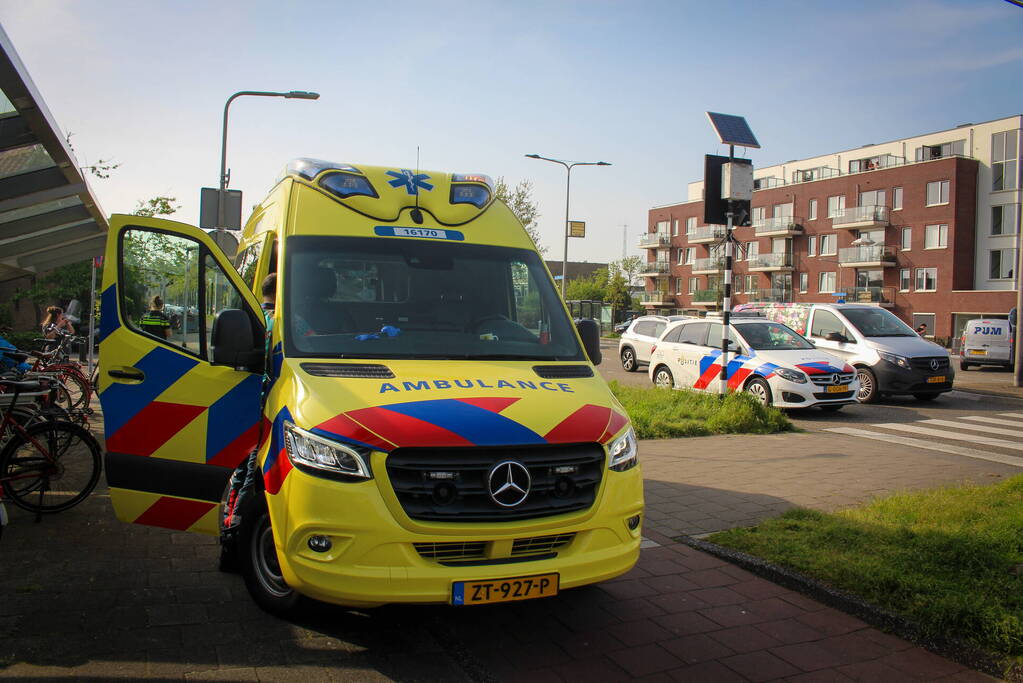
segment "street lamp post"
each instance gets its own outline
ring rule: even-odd
[[[594,162],[574,162],[545,157],[537,154],[526,154],[527,158],[539,159],[559,164],[566,168],[567,173],[566,184],[566,205],[564,231],[564,243],[563,260],[561,278],[561,291],[562,299],[565,299],[567,276],[567,256],[569,236],[570,178],[572,168],[576,166],[611,166],[609,162],[602,161]]]
[[[300,99],[317,100],[320,95],[314,92],[300,91],[277,92],[267,91],[239,91],[229,97],[224,107],[220,175],[217,205],[217,230],[225,230],[225,210],[227,189],[229,181],[229,173],[226,167],[226,153],[228,118],[229,105],[238,97],[245,96],[280,97],[291,99]]]

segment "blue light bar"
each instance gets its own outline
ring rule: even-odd
[[[324,175],[318,182],[319,186],[330,193],[342,199],[354,196],[367,196],[377,198],[378,195],[369,180],[363,176],[347,172],[338,171]]]

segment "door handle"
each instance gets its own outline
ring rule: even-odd
[[[145,375],[142,371],[135,368],[118,368],[112,369],[107,372],[108,376],[117,380],[125,380],[132,383],[144,381]]]

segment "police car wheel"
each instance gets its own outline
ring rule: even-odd
[[[654,383],[659,388],[670,389],[674,389],[674,382],[672,374],[668,368],[662,366],[656,370],[654,377]]]
[[[246,585],[255,602],[266,611],[278,615],[283,615],[294,611],[300,603],[302,596],[287,585],[282,575],[273,538],[273,534],[268,511],[260,512],[251,525],[244,532],[245,546],[241,555]],[[243,526],[247,526],[243,519]]]
[[[961,371],[966,371],[971,367],[970,363],[969,363],[965,361],[961,361],[959,367]]]
[[[623,369],[628,372],[633,372],[637,370],[637,365],[634,350],[630,347],[626,347],[622,349],[620,356]]]
[[[875,374],[869,368],[857,368],[857,377],[860,383],[860,387],[857,396],[858,401],[862,403],[874,403],[878,401],[880,397],[877,387],[877,382]]]
[[[752,395],[761,403],[768,406],[772,404],[772,396],[770,388],[765,380],[758,378],[754,378],[747,385],[745,390]]]

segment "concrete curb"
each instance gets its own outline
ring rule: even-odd
[[[751,555],[689,536],[681,536],[673,540],[724,560],[786,588],[797,591],[819,602],[852,615],[871,625],[965,666],[1013,683],[1023,683],[1023,664],[1015,664],[1008,660],[979,649],[959,639],[929,634],[915,622],[881,608],[857,596],[822,583],[802,573],[773,564]]]

